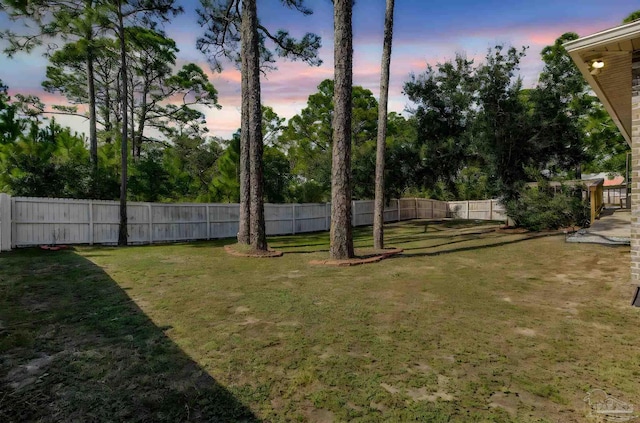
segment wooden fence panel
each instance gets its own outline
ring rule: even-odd
[[[469,211],[468,207],[469,203],[466,201],[448,201],[449,215],[448,217],[459,219],[469,219]]]
[[[323,202],[318,204],[296,204],[292,205],[292,209],[295,209],[295,233],[314,232],[323,231],[328,229],[327,223],[328,223],[331,217],[326,214],[331,211]]]
[[[365,200],[363,201],[354,201],[352,209],[353,217],[352,221],[354,227],[360,226],[373,225],[374,207],[374,201],[370,200]]]
[[[267,235],[293,234],[294,230],[293,210],[290,204],[265,204],[265,223]]]
[[[431,200],[433,204],[433,214],[432,218],[435,219],[442,219],[448,217],[449,210],[448,207],[448,203],[443,201]]]
[[[491,220],[492,210],[492,200],[481,200],[479,201],[468,201],[468,219],[475,220]]]
[[[203,240],[208,238],[207,206],[204,204],[153,204],[143,206],[151,211],[151,221],[149,221],[147,210],[145,222],[141,222],[144,226],[153,228],[152,238],[152,242],[163,242],[193,240]],[[146,240],[149,241],[148,234]]]
[[[111,201],[101,201],[92,203],[93,231],[93,243],[100,244],[117,244],[119,229],[119,203]]]
[[[209,204],[207,205],[209,217],[209,238],[236,238],[239,228],[239,204]]]
[[[90,239],[89,232],[90,227],[89,214],[89,202],[85,200],[68,200],[14,197],[12,203],[12,242],[14,246],[20,246],[46,244],[78,244],[89,243]]]
[[[393,199],[386,203],[383,213],[385,223],[390,222],[398,222],[398,201]],[[371,223],[373,225],[373,219]]]
[[[14,246],[25,246],[47,244],[116,244],[118,240],[119,220],[119,202],[113,201],[12,197],[0,193],[0,250],[7,250]],[[138,244],[236,237],[238,229],[239,204],[175,204],[128,202],[128,243]],[[458,202],[446,202],[428,199],[402,199],[389,201],[384,210],[385,223],[418,218],[433,219],[452,217],[486,220],[505,220],[504,208],[496,201]],[[267,235],[301,233],[328,230],[330,226],[330,203],[315,204],[265,204],[265,214]],[[371,225],[373,221],[374,201],[353,201],[353,226]]]
[[[399,202],[400,211],[399,214],[399,220],[408,220],[415,219],[417,215],[416,208],[416,203],[417,205],[416,199],[408,198],[406,199],[400,199]]]

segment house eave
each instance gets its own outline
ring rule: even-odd
[[[622,121],[621,114],[625,116],[625,112],[618,110],[614,106],[614,101],[610,98],[611,90],[601,84],[591,72],[590,61],[595,58],[616,56],[622,59],[621,55],[627,55],[630,59],[634,50],[634,44],[640,40],[640,21],[637,21],[606,30],[565,43],[564,46],[567,51],[590,86],[601,101],[607,111],[629,145],[631,145],[630,122],[625,126]],[[631,81],[629,81],[629,90],[631,90]],[[620,101],[617,106],[620,107]]]

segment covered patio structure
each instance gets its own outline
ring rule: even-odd
[[[631,283],[635,292],[640,285],[640,117],[640,21],[635,21],[566,43],[565,47],[585,78],[601,101],[631,148],[632,152],[631,181],[631,232],[630,236],[631,252]]]

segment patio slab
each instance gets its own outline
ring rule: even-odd
[[[577,242],[594,243],[614,245],[630,245],[631,212],[627,209],[605,209],[600,216],[589,228],[581,229],[567,238],[567,242]]]

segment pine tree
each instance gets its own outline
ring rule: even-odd
[[[335,75],[333,131],[332,178],[332,196],[330,242],[330,259],[347,259],[354,256],[354,252],[352,232],[351,180],[351,145],[352,83],[353,75],[352,62],[353,58],[352,35],[352,12],[353,4],[352,0],[334,0],[334,71]]]
[[[385,164],[385,148],[387,128],[387,121],[388,99],[393,32],[394,0],[386,0],[386,6],[383,51],[381,71],[380,92],[377,137],[376,162],[375,193],[374,216],[373,236],[374,240],[374,248],[379,249],[384,248],[384,200],[385,184],[384,180]]]

